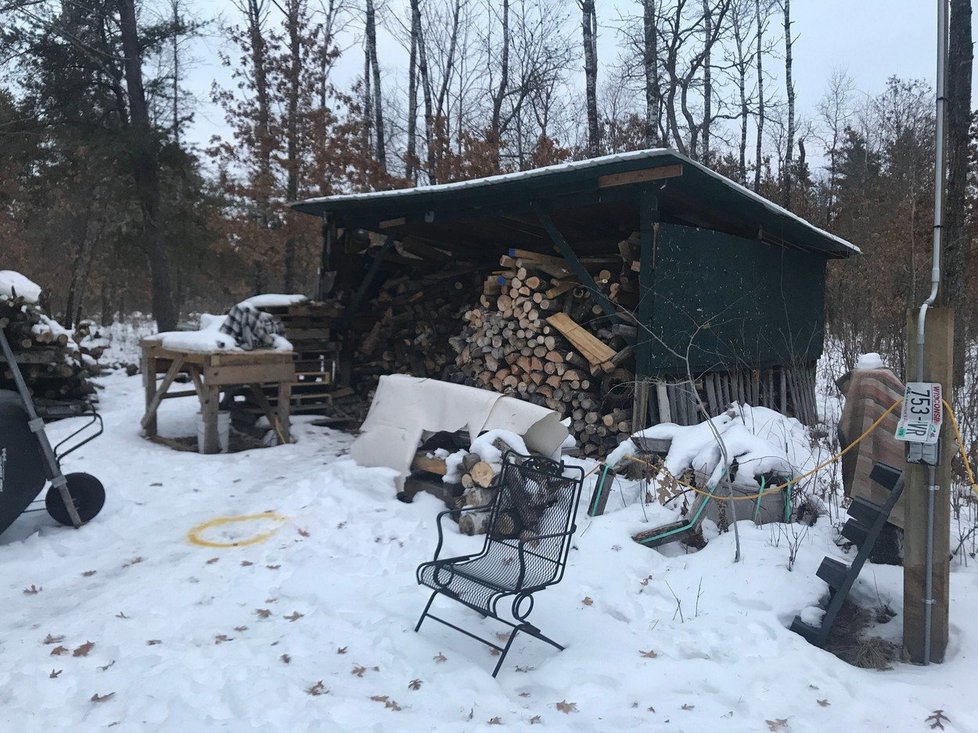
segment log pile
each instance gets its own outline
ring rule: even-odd
[[[456,353],[456,363],[470,384],[515,396],[547,407],[571,419],[571,432],[580,440],[584,455],[604,455],[630,435],[634,354],[623,336],[628,332],[605,315],[592,290],[580,284],[563,258],[521,250],[512,250],[499,261],[502,269],[484,281],[479,305],[463,312],[464,330],[450,341]],[[626,311],[634,306],[637,280],[631,268],[631,240],[625,240],[622,258],[586,258],[582,260],[603,295]]]
[[[471,306],[480,283],[477,267],[463,266],[437,272],[403,275],[386,280],[377,295],[362,309],[369,319],[357,346],[353,367],[356,385],[363,395],[374,389],[381,375],[399,373],[430,377],[456,383],[465,381],[462,372],[456,365],[454,352],[449,342],[463,329],[459,316]]]
[[[19,297],[5,297],[0,300],[0,328],[3,328],[31,393],[37,400],[60,401],[87,400],[95,391],[88,378],[99,373],[98,359],[102,353],[102,346],[81,348],[67,331],[35,305]],[[0,354],[0,389],[15,389],[12,370]],[[88,333],[80,333],[75,336],[80,339]]]

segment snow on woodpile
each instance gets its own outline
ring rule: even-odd
[[[37,303],[41,290],[40,286],[18,272],[9,270],[0,270],[0,300],[21,298],[24,302],[32,304]]]
[[[45,313],[36,302],[41,288],[22,275],[9,271],[0,271],[0,324],[18,363],[22,374],[35,399],[59,401],[87,400],[95,391],[87,378],[100,374],[101,369],[98,361],[104,348],[94,344],[79,345],[78,341],[83,339],[89,334],[89,327],[81,324],[73,333]],[[13,371],[5,364],[0,371],[0,389],[14,389]]]

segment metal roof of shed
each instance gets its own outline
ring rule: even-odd
[[[639,189],[651,185],[657,190],[661,219],[722,231],[778,245],[795,247],[837,258],[859,253],[858,246],[819,228],[743,186],[670,149],[651,149],[619,154],[466,181],[404,189],[313,198],[291,204],[298,212],[333,216],[338,226],[379,231],[397,237],[414,236],[437,243],[494,244],[532,247],[550,242],[532,214],[532,204],[548,210],[571,244],[586,250],[615,242],[638,226]]]

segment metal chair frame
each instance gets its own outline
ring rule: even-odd
[[[415,628],[416,633],[426,618],[431,618],[500,652],[500,657],[491,676],[497,675],[518,633],[522,632],[562,650],[563,646],[547,636],[526,620],[534,606],[533,594],[562,580],[573,535],[576,530],[576,513],[583,485],[584,469],[539,457],[529,457],[509,450],[503,457],[503,467],[492,486],[498,490],[492,504],[442,512],[437,517],[438,541],[433,560],[420,565],[416,572],[418,583],[433,589]],[[468,555],[439,559],[444,540],[442,521],[445,516],[478,511],[490,511],[482,551]],[[431,605],[439,593],[475,611],[485,618],[491,617],[513,629],[504,647],[430,613]],[[499,614],[500,601],[511,598],[511,620]]]

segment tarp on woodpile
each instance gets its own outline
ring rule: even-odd
[[[417,378],[405,375],[386,375],[381,377],[360,435],[351,447],[351,455],[361,466],[393,468],[399,472],[401,483],[408,473],[421,440],[426,436],[440,431],[452,432],[467,429],[472,440],[486,430],[503,429],[522,435],[528,449],[556,459],[568,432],[555,411],[494,392],[432,379]]]

